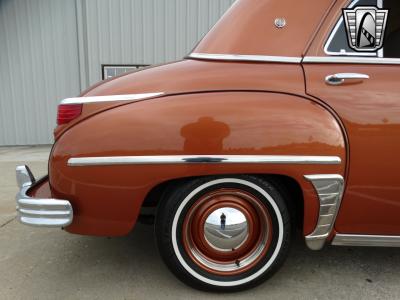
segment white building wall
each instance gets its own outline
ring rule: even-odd
[[[77,95],[88,86],[102,80],[101,64],[157,64],[180,59],[187,54],[235,0],[0,0],[0,145],[48,144],[52,142],[52,132],[55,125],[57,105],[61,99]]]
[[[50,143],[52,139],[52,130],[55,124],[57,102],[67,96],[77,94],[80,88],[79,83],[79,67],[77,53],[77,32],[74,1],[61,0],[0,0],[0,145],[17,145]]]

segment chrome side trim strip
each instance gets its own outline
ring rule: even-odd
[[[100,166],[123,165],[163,164],[213,163],[236,164],[319,164],[328,165],[341,163],[340,157],[330,156],[307,156],[263,155],[190,155],[172,155],[168,156],[124,156],[102,157],[89,157],[71,158],[67,161],[69,166]]]
[[[225,54],[220,54],[198,53],[192,53],[188,55],[188,58],[207,60],[231,61],[240,61],[263,62],[268,62],[291,63],[300,63],[302,59],[301,57],[297,57],[275,56],[253,55],[247,55]]]
[[[340,206],[343,194],[344,186],[344,180],[342,176],[337,174],[326,174],[322,175],[307,175],[304,177],[312,183],[318,195],[320,207],[318,221],[315,230],[310,235],[306,236],[306,243],[309,248],[313,250],[318,250],[322,249],[333,228]]]
[[[60,104],[79,104],[94,103],[103,102],[126,101],[137,101],[149,98],[160,96],[164,94],[163,92],[157,92],[159,93],[154,93],[134,94],[118,95],[100,96],[78,97],[73,98],[69,98],[62,100]]]
[[[336,234],[332,242],[332,245],[339,246],[359,246],[382,247],[400,247],[400,236],[396,236],[374,235],[367,235],[345,234]]]
[[[303,58],[303,63],[332,63],[355,64],[378,64],[389,65],[391,64],[396,65],[400,64],[400,59],[398,58],[388,58],[366,57],[344,57],[346,56],[341,57],[337,56],[333,57],[327,57],[308,56]]]

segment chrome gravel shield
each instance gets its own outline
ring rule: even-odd
[[[325,175],[308,175],[304,177],[312,183],[317,193],[319,200],[319,215],[316,227],[312,233],[306,237],[306,243],[309,248],[313,250],[318,250],[322,249],[333,228],[340,206],[343,194],[344,184],[344,180],[341,175],[333,174],[329,174]]]

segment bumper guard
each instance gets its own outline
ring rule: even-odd
[[[65,227],[71,224],[73,219],[73,210],[69,201],[56,199],[33,198],[28,195],[28,190],[35,185],[36,181],[32,173],[26,165],[16,167],[16,177],[19,188],[20,189],[16,196],[18,218],[21,223],[32,226],[51,227]]]

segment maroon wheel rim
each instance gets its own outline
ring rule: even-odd
[[[229,276],[241,274],[250,270],[266,255],[271,243],[273,232],[271,217],[265,204],[256,196],[244,190],[231,188],[223,188],[207,193],[195,201],[185,216],[182,229],[182,240],[185,251],[193,262],[202,269],[213,274]]]

